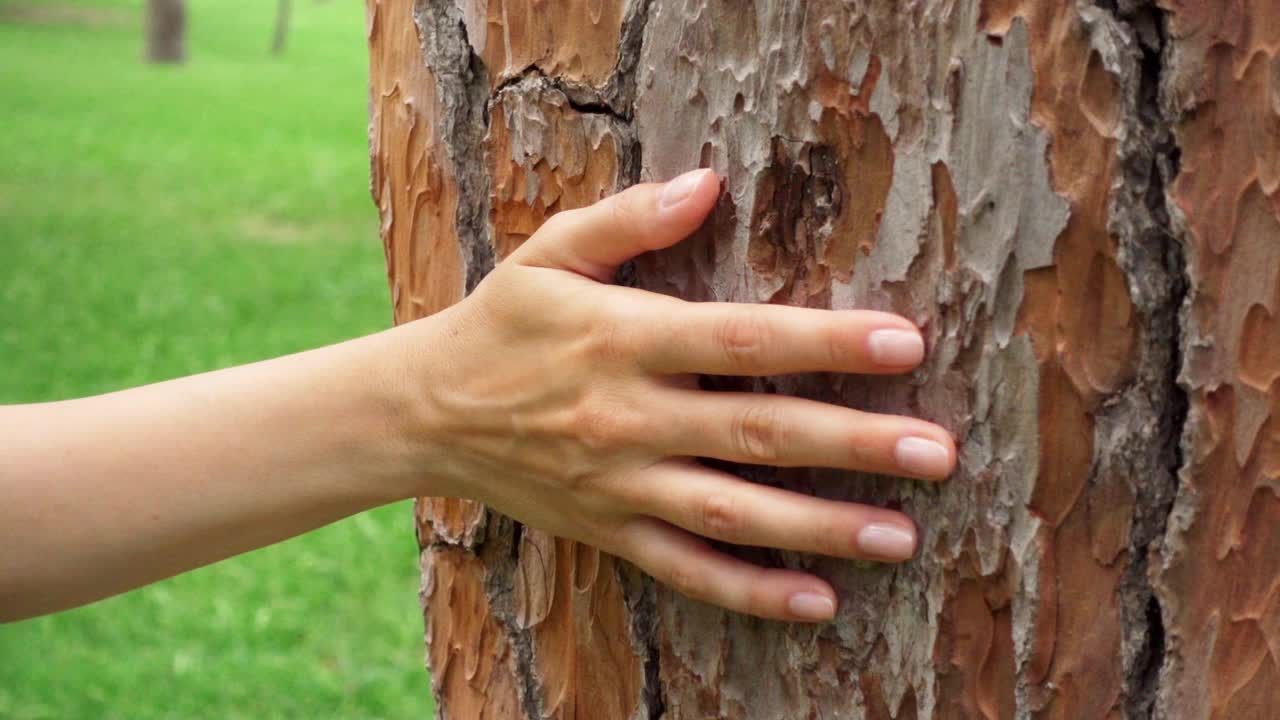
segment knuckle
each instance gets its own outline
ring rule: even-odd
[[[732,541],[740,537],[742,526],[742,517],[740,505],[732,495],[713,493],[706,496],[702,501],[699,522],[701,534],[728,541]]]
[[[851,337],[849,332],[843,331],[836,327],[825,327],[822,332],[825,339],[826,363],[829,368],[840,368],[849,366],[849,359],[856,344]]]
[[[619,423],[611,410],[587,403],[578,409],[573,418],[573,434],[589,449],[597,452],[606,453],[615,450],[620,442]]]
[[[766,352],[767,336],[766,329],[762,320],[748,312],[729,312],[719,320],[714,331],[714,341],[723,353],[730,368],[748,368],[754,360],[762,356]]]
[[[685,596],[697,599],[701,598],[698,580],[698,574],[692,564],[682,560],[676,560],[668,569],[666,581],[670,587]]]
[[[849,440],[847,444],[847,456],[850,468],[854,469],[870,471],[877,469],[882,463],[877,462],[871,449],[866,446],[867,440],[863,433],[855,433]]]
[[[609,361],[627,360],[636,356],[636,340],[637,330],[635,324],[627,321],[614,313],[606,311],[602,313],[594,320],[592,330],[595,354],[602,359]]]
[[[610,223],[619,230],[626,232],[635,232],[643,227],[641,215],[637,207],[634,194],[625,191],[611,197],[605,201]]]
[[[749,586],[742,600],[741,612],[760,617],[770,617],[775,615],[771,608],[773,604],[770,600],[769,585],[765,580],[762,572],[757,572],[753,576]]]
[[[572,226],[576,223],[579,211],[575,209],[573,210],[563,210],[552,215],[543,222],[539,228],[538,233],[553,236],[560,235],[568,232]]]
[[[733,425],[734,442],[739,453],[749,462],[756,464],[773,464],[778,461],[783,440],[783,433],[777,410],[773,402],[752,402],[740,412]]]
[[[848,557],[851,551],[851,547],[845,540],[849,533],[848,528],[858,526],[846,519],[842,522],[837,518],[828,513],[823,514],[828,516],[811,524],[812,534],[809,540],[811,551],[824,555],[834,557]]]
[[[637,445],[645,435],[646,419],[638,409],[627,407],[624,403],[597,399],[584,402],[573,414],[573,433],[586,448],[600,454],[614,454]]]

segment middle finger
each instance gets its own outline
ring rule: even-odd
[[[937,480],[951,474],[957,454],[950,434],[938,425],[910,417],[869,413],[807,399],[759,393],[712,392],[663,387],[655,397],[656,406],[664,408],[669,420],[660,425],[658,447],[672,455],[715,458],[732,462],[789,467],[824,467]]]

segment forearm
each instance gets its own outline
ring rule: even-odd
[[[305,532],[357,512],[431,488],[414,435],[417,407],[405,385],[409,371],[396,359],[407,355],[400,329],[301,354],[85,399],[35,405],[0,407],[0,612],[0,620],[11,620],[76,606]]]

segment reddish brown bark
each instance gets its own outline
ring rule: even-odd
[[[1280,303],[1280,5],[1269,0],[1198,1],[1163,0],[1170,13],[1169,33],[1175,49],[1165,87],[1165,111],[1173,120],[1182,164],[1171,191],[1177,224],[1187,247],[1187,274],[1192,287],[1185,325],[1183,380],[1191,393],[1186,458],[1168,535],[1154,574],[1167,625],[1169,657],[1162,680],[1160,707],[1166,715],[1209,718],[1274,717],[1280,693],[1280,447],[1279,328],[1275,316]]]
[[[921,324],[930,344],[929,360],[911,379],[894,380],[822,376],[708,381],[718,387],[793,393],[861,408],[928,416],[961,439],[961,471],[942,487],[830,471],[739,468],[744,477],[834,497],[902,506],[924,529],[921,557],[895,568],[756,549],[735,550],[756,562],[806,568],[831,580],[843,599],[836,623],[814,627],[759,621],[690,602],[618,560],[527,528],[472,503],[425,498],[418,507],[431,670],[444,717],[607,718],[797,717],[950,718],[1267,717],[1277,691],[1280,618],[1277,476],[1280,434],[1272,431],[1280,258],[1280,14],[1271,0],[1062,3],[1010,0],[879,3],[683,0],[557,0],[539,4],[494,0],[369,0],[373,172],[397,322],[452,304],[554,212],[587,204],[630,184],[708,165],[726,180],[714,219],[692,240],[628,266],[623,281],[685,298],[896,310]]]

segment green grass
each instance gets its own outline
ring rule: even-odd
[[[0,0],[0,285],[0,402],[25,402],[82,396],[301,350],[384,328],[390,315],[375,213],[368,195],[366,55],[362,4],[352,0],[298,1],[286,54],[268,56],[275,3],[264,0],[189,0],[189,63],[177,68],[141,64],[141,0],[23,5]],[[299,538],[76,611],[0,627],[0,718],[99,718],[428,717],[433,712],[422,662],[422,625],[416,599],[416,556],[408,507],[402,502]]]

